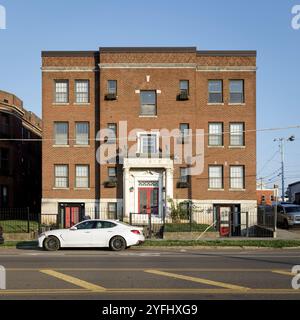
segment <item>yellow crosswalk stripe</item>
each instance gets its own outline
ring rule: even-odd
[[[77,286],[91,291],[102,292],[106,290],[106,288],[90,283],[72,276],[67,275],[53,270],[47,269],[43,269],[45,270],[39,270],[40,272],[59,279]]]
[[[273,273],[284,275],[290,276],[294,276],[297,275],[291,272],[280,270],[272,270],[272,274]]]
[[[157,270],[153,270],[151,269],[149,270],[145,270],[145,272],[152,274],[168,277],[174,278],[177,279],[189,281],[214,286],[220,287],[233,290],[240,290],[244,291],[249,290],[249,288],[241,286],[211,280],[195,277],[166,272]]]

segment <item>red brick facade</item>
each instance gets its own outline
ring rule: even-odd
[[[0,90],[0,140],[0,176],[0,208],[30,208],[31,212],[40,213],[41,203],[40,204],[41,194],[41,148],[42,124],[41,119],[31,112],[27,111],[23,106],[23,102],[13,94],[6,92]]]
[[[255,206],[256,200],[256,52],[197,51],[193,48],[101,48],[99,52],[42,52],[43,106],[43,118],[44,122],[43,133],[43,214],[57,213],[58,203],[84,202],[99,203],[118,202],[118,210],[126,211],[124,203],[125,193],[129,191],[124,189],[123,165],[118,165],[118,183],[116,188],[106,188],[103,183],[108,180],[108,168],[114,165],[99,165],[95,160],[98,144],[94,139],[99,129],[107,128],[107,124],[127,121],[128,131],[137,128],[147,131],[165,128],[170,130],[179,128],[181,123],[187,123],[194,134],[196,129],[205,129],[204,154],[204,170],[202,174],[191,176],[189,188],[177,188],[177,183],[180,179],[180,168],[187,167],[185,163],[173,166],[172,172],[173,186],[172,194],[175,199],[191,200],[206,203],[229,203]],[[140,117],[140,90],[155,90],[157,94],[157,115],[153,117]],[[75,122],[88,121],[90,125],[90,144],[86,147],[74,146]],[[64,147],[53,146],[54,122],[69,122],[69,145]],[[245,145],[240,147],[231,147],[229,140],[229,125],[236,122],[245,124]],[[223,147],[208,147],[208,127],[211,122],[223,123]],[[223,104],[208,104],[208,80],[223,80]],[[239,104],[229,104],[229,80],[244,80],[244,102]],[[55,164],[67,164],[69,168],[69,188],[54,188],[54,168]],[[75,189],[75,168],[77,164],[90,166],[90,180],[89,189]],[[84,105],[76,105],[74,95],[75,80],[89,80],[89,103]],[[54,82],[60,79],[69,81],[69,99],[67,104],[54,104]],[[217,190],[209,190],[209,165],[223,165],[223,187]],[[244,187],[234,191],[230,185],[230,166],[244,166]],[[113,101],[106,101],[107,80],[117,80],[117,99]],[[189,80],[189,99],[185,101],[178,101],[179,87],[180,80]],[[171,160],[175,149],[170,148]],[[129,146],[137,142],[129,142]]]

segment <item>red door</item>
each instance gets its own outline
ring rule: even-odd
[[[70,206],[65,208],[65,228],[70,228],[76,224],[80,222],[80,208],[78,207],[74,207]]]
[[[158,215],[159,213],[159,188],[139,188],[139,201],[138,199],[139,207],[139,213],[142,214],[149,214]]]

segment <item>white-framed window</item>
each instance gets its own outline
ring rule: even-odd
[[[223,166],[217,165],[211,165],[213,166],[209,166],[209,189],[223,189]]]
[[[113,94],[117,95],[117,80],[108,80],[107,82],[107,86],[108,94]]]
[[[153,116],[157,115],[157,100],[156,91],[142,91],[140,92],[141,106],[140,115],[145,116]]]
[[[109,131],[108,134],[107,140],[106,143],[110,144],[114,144],[116,143],[117,131],[117,124],[115,123],[108,123],[107,127]]]
[[[244,173],[244,166],[230,166],[230,188],[233,189],[243,189],[245,188]]]
[[[55,122],[54,125],[54,137],[55,145],[68,145],[68,135],[69,127],[68,122]]]
[[[109,181],[114,182],[117,180],[117,168],[115,167],[109,167],[108,170],[108,177]]]
[[[244,123],[231,123],[230,126],[230,145],[233,146],[244,146],[245,144],[244,133],[245,127]]]
[[[55,170],[55,182],[54,184],[55,188],[68,188],[69,186],[69,166],[67,165],[55,165],[54,172]]]
[[[238,104],[239,103],[244,103],[244,80],[230,80],[230,103]]]
[[[76,103],[83,103],[81,104],[89,103],[89,80],[76,80],[75,83],[75,99]]]
[[[189,80],[180,80],[180,93],[183,94],[189,95]]]
[[[67,80],[55,80],[55,103],[68,103],[69,101],[69,81]]]
[[[180,129],[181,137],[180,137],[183,143],[187,141],[188,141],[189,135],[189,124],[187,123],[181,123],[180,125]]]
[[[180,182],[184,183],[188,183],[189,179],[188,172],[188,168],[180,168]]]
[[[107,205],[108,209],[108,213],[110,217],[111,218],[115,219],[117,215],[117,202],[109,202]]]
[[[139,153],[143,154],[147,154],[149,155],[154,154],[158,154],[159,150],[159,138],[158,134],[154,133],[142,133],[138,135],[139,141]]]
[[[78,188],[89,188],[89,165],[76,165],[76,180],[75,187]]]
[[[76,122],[75,125],[75,139],[76,145],[80,146],[81,145],[89,145],[89,123],[87,122]]]
[[[208,83],[208,90],[209,94],[208,101],[210,103],[223,103],[223,81],[221,80],[209,80]]]
[[[209,146],[223,146],[223,123],[209,123],[209,133],[208,142]]]

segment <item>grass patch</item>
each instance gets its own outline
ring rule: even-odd
[[[210,226],[206,224],[202,224],[192,223],[193,224],[187,223],[173,223],[171,224],[166,224],[165,227],[165,232],[203,232],[208,228],[209,228],[207,231],[215,232],[214,231],[216,230],[212,227],[209,227]]]
[[[28,231],[28,222],[25,220],[2,220],[4,221],[0,221],[0,226],[2,226],[4,234],[5,233],[27,233]],[[30,232],[38,230],[38,222],[34,221],[30,221],[29,226]]]
[[[198,246],[221,247],[258,247],[273,248],[277,248],[300,247],[300,240],[201,240],[197,241],[187,240],[146,240],[143,246],[147,247],[163,247],[186,246],[193,247]]]

